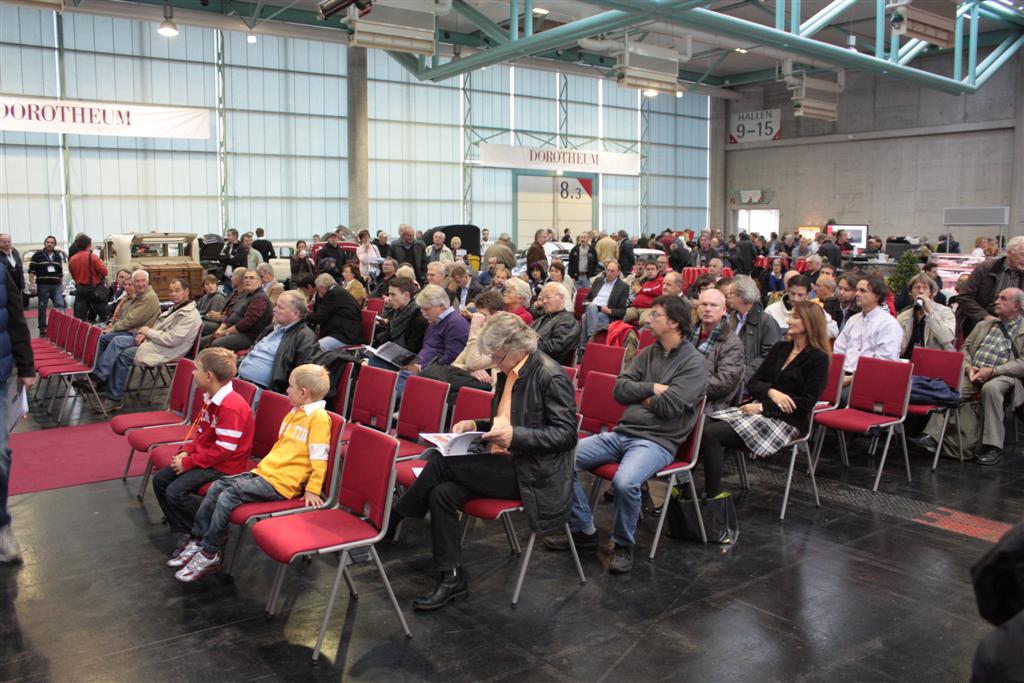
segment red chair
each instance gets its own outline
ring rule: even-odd
[[[225,574],[232,577],[245,540],[246,532],[260,520],[282,515],[309,511],[301,498],[280,501],[271,501],[256,503],[244,503],[231,511],[229,522],[239,527],[239,532],[229,559],[225,565]],[[262,397],[255,417],[256,425],[252,458],[258,461],[268,454],[277,440],[281,424],[292,408],[290,400],[282,395],[266,391]],[[338,503],[338,479],[342,466],[341,436],[346,422],[340,415],[329,411],[332,423],[328,465],[325,475],[322,493],[326,507],[332,507]],[[262,401],[269,397],[269,401],[265,408]]]
[[[690,288],[699,277],[701,275],[709,271],[704,267],[685,267],[682,273],[684,282],[683,291],[688,291]]]
[[[383,310],[386,302],[385,298],[367,298],[365,306],[366,309],[372,311],[376,314],[380,314]]]
[[[377,312],[372,310],[364,309],[361,312],[361,319],[363,340],[362,344],[372,344],[376,325],[377,316]]]
[[[30,340],[31,348],[36,352],[52,348],[57,348],[57,340],[60,335],[61,330],[68,324],[68,316],[55,308],[51,308],[48,313],[47,324],[47,331],[45,336],[40,338],[34,338]]]
[[[958,351],[947,351],[918,347],[914,347],[911,360],[914,367],[914,375],[925,377],[940,379],[959,395],[959,390],[964,354]],[[907,415],[924,416],[936,413],[943,414],[944,419],[933,462],[932,471],[936,470],[950,416],[951,410],[956,409],[957,405],[918,404],[908,403]],[[959,451],[961,462],[964,458],[961,433],[958,429]]]
[[[580,405],[580,438],[590,435],[612,430],[621,420],[626,407],[614,399],[613,393],[617,376],[599,372],[594,372],[590,374],[587,386],[583,390]]]
[[[588,376],[592,372],[601,372],[617,376],[621,373],[625,350],[623,347],[591,343],[586,345],[582,361],[576,377],[576,398],[578,403],[581,397],[581,391],[585,386]]]
[[[37,366],[37,372],[40,379],[45,380],[56,377],[59,384],[51,399],[48,411],[50,410],[59,390],[59,386],[63,385],[66,389],[57,421],[58,426],[62,422],[72,391],[72,379],[80,376],[84,378],[92,394],[93,398],[105,417],[107,412],[89,375],[95,368],[98,357],[99,338],[101,333],[100,327],[91,327],[85,335],[79,334],[81,344],[76,340],[75,348],[76,353],[74,358],[59,362]]]
[[[654,335],[648,327],[643,327],[640,331],[638,338],[638,343],[637,352],[638,352],[651,345],[656,342]]]
[[[490,419],[493,393],[467,387],[462,387],[458,393],[453,407],[451,425],[463,420]],[[409,488],[416,479],[416,473],[412,470],[424,468],[427,464],[425,460],[418,458],[399,460],[396,466],[396,479],[398,484],[404,488]]]
[[[149,455],[150,450],[157,446],[168,444],[179,444],[189,440],[197,425],[198,419],[205,404],[204,392],[198,387],[194,387],[189,405],[190,409],[187,420],[172,424],[156,424],[127,431],[126,435],[130,449],[123,479],[126,478],[136,451],[144,451]],[[148,467],[145,474],[148,476]]]
[[[177,366],[173,375],[166,408],[162,410],[142,412],[115,416],[110,423],[111,427],[115,434],[123,435],[130,430],[160,425],[179,424],[184,421],[186,415],[189,411],[192,394],[193,373],[195,366],[193,361],[186,359],[182,359]],[[122,479],[127,477],[127,469]]]
[[[577,320],[582,320],[584,304],[591,290],[590,288],[578,288],[576,292],[574,303],[574,315]]]
[[[257,522],[252,529],[253,540],[268,556],[279,564],[267,603],[266,613],[270,618],[275,612],[287,567],[298,559],[319,555],[340,554],[337,571],[312,657],[314,661],[318,659],[342,578],[346,581],[351,597],[356,598],[357,594],[347,567],[350,549],[367,548],[390,598],[392,606],[407,637],[411,634],[375,547],[386,534],[394,489],[394,465],[399,445],[394,437],[357,425],[353,429],[338,487],[339,494],[336,507],[270,518]]]
[[[361,367],[359,376],[355,383],[354,395],[349,418],[349,423],[341,440],[348,441],[348,435],[354,424],[359,424],[377,429],[385,433],[390,432],[394,411],[398,373],[366,365]]]
[[[450,385],[444,382],[411,375],[407,380],[399,411],[396,428],[393,435],[399,440],[399,460],[417,456],[429,448],[420,441],[420,433],[435,433],[440,431],[444,423]]]
[[[700,443],[702,436],[704,424],[703,414],[706,403],[706,397],[701,400],[696,413],[701,416],[690,433],[677,450],[674,461],[653,475],[657,478],[668,478],[666,493],[649,556],[650,561],[654,559],[667,513],[667,508],[671,498],[671,493],[676,484],[678,478],[683,478],[689,484],[691,497],[700,529],[703,542],[707,544],[707,538],[701,514],[699,500],[692,474],[698,460]],[[596,477],[591,495],[591,507],[593,507],[602,480],[612,482],[619,469],[619,463],[609,463],[598,467],[590,472]]]
[[[578,369],[577,367],[573,367],[565,366],[565,369],[571,383],[575,386]]]
[[[353,371],[353,363],[346,364],[342,372],[338,385],[334,401],[334,412],[342,416],[347,418],[348,414],[348,402],[351,390],[351,379]]]
[[[492,521],[501,519],[513,550],[518,555],[523,555],[511,604],[512,609],[516,607],[536,539],[536,532],[531,532],[525,553],[521,553],[518,541],[511,523],[509,515],[523,511],[523,504],[521,500],[512,500],[488,498],[475,498],[467,501],[461,506],[463,530],[462,535],[464,541],[471,517]],[[572,557],[580,580],[580,586],[585,585],[586,580],[572,536],[569,524],[565,523],[564,530],[568,539]]]
[[[838,409],[841,400],[843,371],[845,355],[833,353],[831,355],[827,382],[813,410],[813,416]],[[813,450],[814,451],[813,466],[816,467],[823,443],[826,430],[822,428],[818,432]],[[748,488],[745,470],[741,470],[741,476],[744,481],[744,488]],[[843,465],[848,467],[848,463],[844,461]],[[814,419],[814,426],[819,425]]]
[[[862,357],[858,362],[850,395],[848,406],[815,416],[815,422],[827,429],[834,429],[844,432],[864,434],[873,429],[886,429],[887,434],[873,489],[877,491],[892,437],[898,426],[903,448],[908,483],[911,479],[910,463],[905,437],[901,426],[905,419],[909,402],[913,363],[898,361],[891,361]],[[844,462],[848,459],[845,440],[841,435],[839,441]]]
[[[62,343],[56,348],[34,351],[36,366],[38,368],[47,364],[56,364],[75,357],[75,350],[83,347],[89,331],[93,326],[78,319],[73,319],[68,322],[66,329],[62,334],[64,335]]]

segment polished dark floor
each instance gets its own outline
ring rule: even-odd
[[[966,681],[975,644],[989,628],[976,614],[968,568],[991,546],[971,524],[938,529],[925,523],[957,511],[1012,524],[1024,517],[1024,457],[990,468],[944,460],[933,475],[926,455],[912,452],[914,482],[908,486],[899,459],[890,459],[879,494],[870,493],[874,461],[855,449],[847,472],[827,447],[819,472],[823,506],[815,508],[804,476],[798,476],[785,523],[778,522],[784,472],[780,461],[751,464],[752,491],[738,496],[741,532],[737,546],[726,548],[664,539],[655,563],[640,559],[629,576],[607,574],[608,550],[582,557],[588,583],[579,587],[569,556],[536,550],[517,610],[508,607],[518,569],[499,524],[476,523],[464,551],[471,582],[471,596],[435,613],[413,614],[408,603],[432,585],[428,530],[423,523],[407,523],[401,543],[379,548],[415,638],[405,640],[371,565],[357,565],[353,573],[361,596],[353,602],[342,589],[319,666],[309,661],[337,564],[323,558],[289,571],[278,616],[268,622],[263,609],[275,566],[250,545],[234,582],[215,576],[190,587],[178,583],[163,565],[172,543],[150,490],[143,505],[135,500],[137,480],[107,482],[14,497],[12,510],[25,564],[0,567],[0,680],[106,681],[338,679],[369,681],[599,680],[800,681]],[[639,535],[641,552],[650,545],[654,520],[647,518]],[[609,529],[610,504],[601,504],[598,526]],[[90,410],[76,409],[75,422],[97,420]],[[45,428],[53,423],[42,419],[19,429]],[[732,473],[727,486],[739,494],[738,478]]]

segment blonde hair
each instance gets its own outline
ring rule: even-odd
[[[216,347],[202,350],[196,358],[196,365],[203,371],[211,373],[220,382],[225,382],[235,377],[237,370],[237,363],[235,354],[228,349]]]
[[[399,277],[406,277],[410,279],[415,280],[415,271],[411,266],[406,264],[398,267],[394,274]]]
[[[289,381],[298,388],[308,390],[313,401],[319,401],[326,396],[330,388],[330,377],[326,369],[322,366],[310,363],[298,366],[290,374]]]

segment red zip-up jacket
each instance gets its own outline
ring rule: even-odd
[[[251,408],[239,394],[234,392],[230,382],[212,397],[208,396],[194,438],[181,449],[188,454],[181,460],[185,471],[195,468],[213,468],[227,475],[238,474],[252,469],[251,456],[255,427]]]
[[[652,280],[644,283],[635,298],[633,307],[640,309],[650,308],[656,298],[662,294],[663,286],[663,277],[659,276]]]

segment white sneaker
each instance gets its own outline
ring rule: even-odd
[[[177,568],[185,567],[195,555],[200,552],[201,548],[200,544],[194,540],[190,540],[183,546],[179,546],[171,557],[166,563],[166,567]]]
[[[179,581],[188,583],[197,581],[207,574],[217,573],[221,566],[221,554],[217,553],[212,558],[208,558],[203,552],[199,551],[193,556],[185,567],[176,572],[175,577]]]
[[[0,528],[0,563],[11,563],[21,561],[21,549],[17,541],[14,536],[12,528],[10,524]]]

